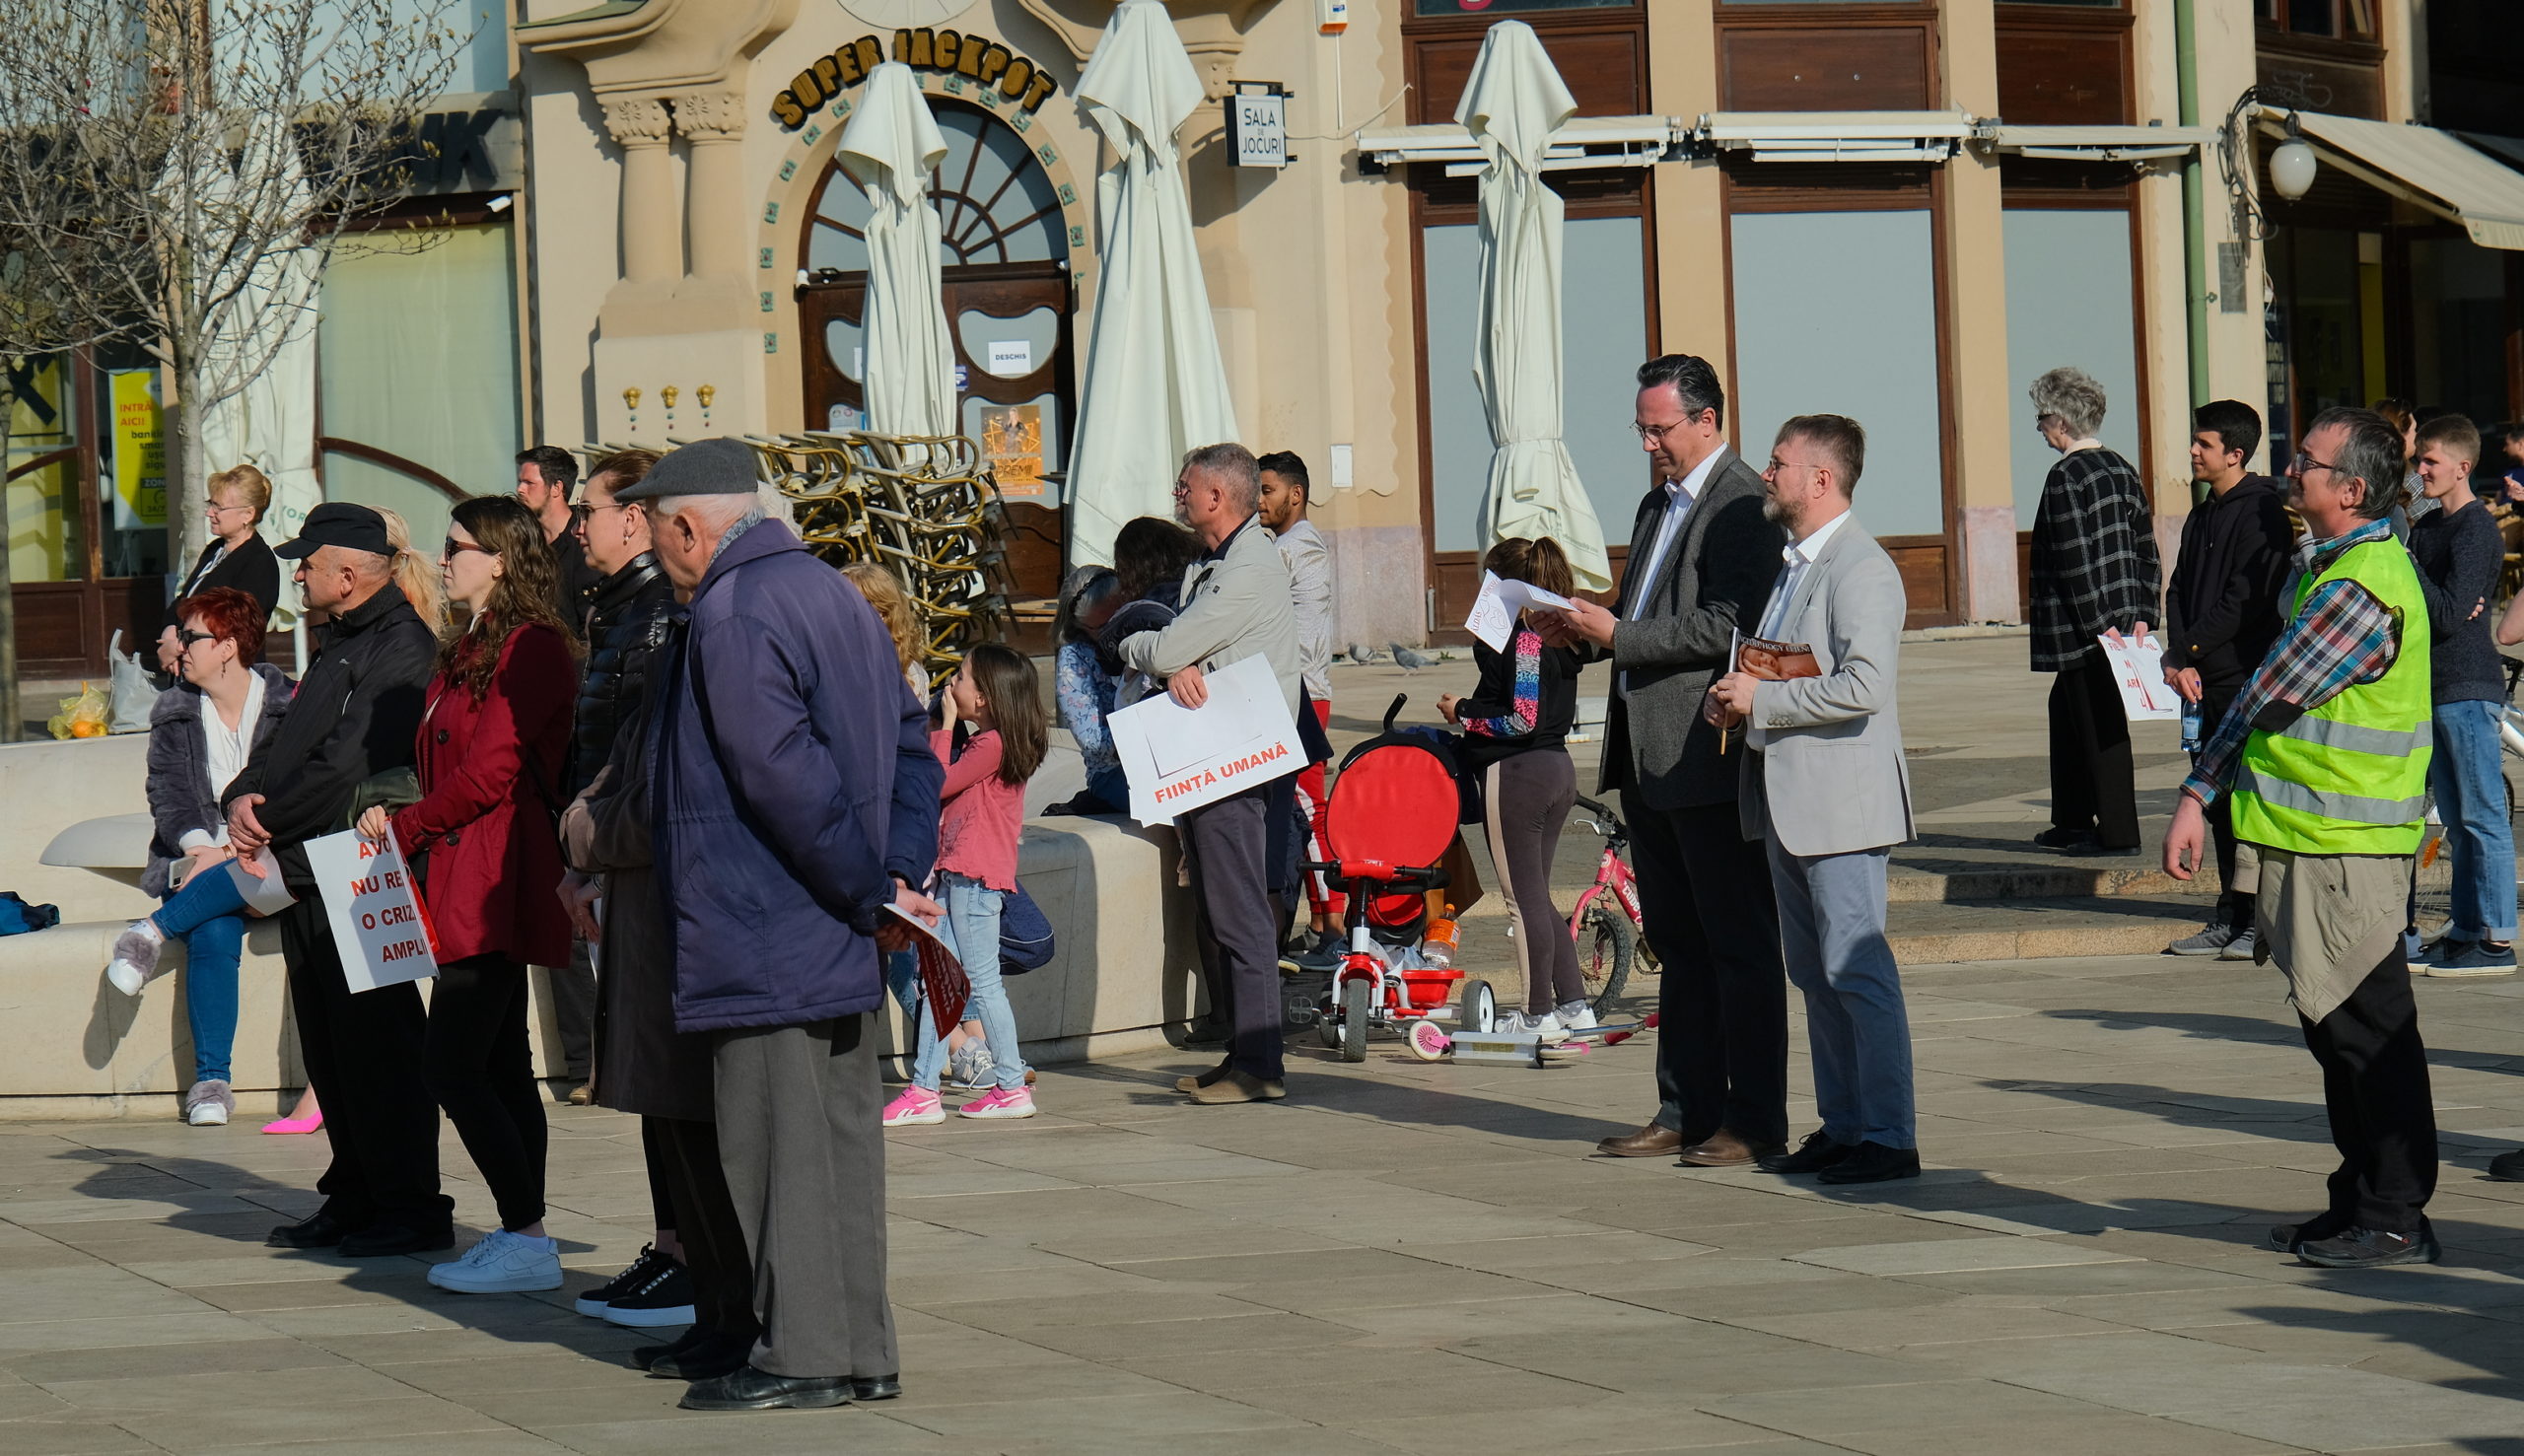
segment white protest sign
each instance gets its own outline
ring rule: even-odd
[[[2109,661],[2129,722],[2173,721],[2181,718],[2181,696],[2163,680],[2161,640],[2153,635],[2139,640],[2107,633],[2097,638]]]
[[[1507,652],[1514,624],[1519,614],[1535,606],[1564,610],[1572,605],[1570,599],[1522,581],[1502,579],[1486,571],[1480,591],[1463,628],[1497,652]]]
[[[382,845],[351,830],[308,841],[304,848],[337,945],[349,991],[357,993],[434,977],[438,969],[426,919],[399,852],[390,837]]]
[[[1131,789],[1131,815],[1143,824],[1169,822],[1175,815],[1297,771],[1304,763],[1295,725],[1266,658],[1256,654],[1206,675],[1207,699],[1202,708],[1190,711],[1161,694],[1113,713],[1107,723]]]

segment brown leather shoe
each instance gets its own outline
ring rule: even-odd
[[[1230,1070],[1224,1077],[1206,1086],[1197,1085],[1190,1095],[1191,1102],[1200,1105],[1229,1105],[1237,1103],[1284,1099],[1287,1094],[1284,1082],[1257,1078],[1243,1072]]]
[[[1189,1093],[1214,1084],[1226,1077],[1231,1070],[1231,1064],[1224,1061],[1216,1067],[1202,1074],[1178,1077],[1174,1085],[1176,1090]]]
[[[1634,1133],[1600,1140],[1596,1147],[1600,1154],[1621,1157],[1670,1156],[1678,1152],[1685,1144],[1679,1132],[1652,1122]]]
[[[1708,1139],[1692,1146],[1681,1148],[1677,1155],[1681,1164],[1715,1168],[1727,1168],[1753,1165],[1761,1158],[1785,1151],[1785,1144],[1752,1144],[1730,1130],[1721,1128]]]

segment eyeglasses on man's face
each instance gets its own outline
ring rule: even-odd
[[[2288,474],[2300,478],[2312,470],[2320,470],[2339,474],[2339,469],[2335,464],[2321,461],[2308,452],[2299,452],[2294,457],[2289,467]]]

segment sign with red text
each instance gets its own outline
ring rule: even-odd
[[[354,994],[435,977],[438,967],[427,918],[402,858],[390,836],[384,844],[347,831],[305,842],[304,848],[333,934],[349,990]]]
[[[2152,634],[2143,639],[2127,638],[2116,632],[2106,632],[2097,639],[2109,661],[2129,722],[2171,721],[2181,718],[2182,698],[2163,678],[2161,640]]]
[[[1266,658],[1256,654],[1206,675],[1207,699],[1201,709],[1186,709],[1162,693],[1116,712],[1107,721],[1130,787],[1132,816],[1144,825],[1168,822],[1181,813],[1300,770],[1304,764],[1294,720]]]

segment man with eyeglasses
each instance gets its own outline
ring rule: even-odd
[[[2430,610],[2416,568],[2385,520],[2403,494],[2405,459],[2401,434],[2372,411],[2335,407],[2317,416],[2289,472],[2292,502],[2307,526],[2291,596],[2292,618],[2208,744],[2180,796],[2162,854],[2167,873],[2188,880],[2202,861],[2208,806],[2228,798],[2236,837],[2258,849],[2261,866],[2256,924],[2262,945],[2286,976],[2307,1045],[2321,1067],[2331,1132],[2342,1156],[2323,1213],[2270,1230],[2271,1245],[2324,1268],[2436,1261],[2440,1249],[2423,1212],[2436,1184],[2437,1144],[2429,1076],[2402,938],[2413,860],[2421,842],[2431,745]]]
[[[1745,838],[1737,807],[1739,762],[1700,709],[1713,681],[1730,668],[1735,639],[1756,636],[1788,540],[1781,526],[1765,518],[1762,477],[1728,448],[1722,430],[1724,395],[1713,367],[1696,356],[1668,354],[1640,368],[1634,426],[1658,481],[1639,507],[1617,611],[1579,600],[1567,611],[1535,614],[1544,637],[1615,667],[1600,791],[1620,791],[1630,823],[1649,943],[1663,966],[1656,1071],[1660,1109],[1646,1127],[1598,1143],[1609,1156],[1677,1156],[1686,1166],[1742,1167],[1787,1149],[1787,1006],[1779,920],[1764,846]]]

